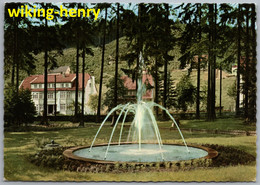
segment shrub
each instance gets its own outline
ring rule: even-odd
[[[27,123],[31,123],[34,121],[34,117],[36,114],[36,110],[33,102],[31,96],[31,92],[28,90],[21,90],[17,93],[14,89],[10,88],[9,90],[5,92],[4,107],[4,120],[7,125],[12,126],[19,126],[24,123],[27,124]]]

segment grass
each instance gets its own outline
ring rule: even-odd
[[[199,169],[192,171],[166,172],[151,172],[127,173],[118,174],[112,173],[86,173],[68,172],[49,170],[48,171],[43,169],[37,170],[33,170],[29,177],[22,174],[16,175],[14,180],[33,181],[138,181],[138,182],[142,181],[146,182],[147,181],[188,181],[186,182],[195,181],[204,181],[208,182],[217,181],[250,181],[254,181],[256,176],[256,169],[254,165],[250,165],[246,166],[234,166],[209,169]]]
[[[229,73],[223,72],[222,89],[222,100],[221,104],[222,104],[224,110],[229,110],[234,111],[235,107],[235,101],[232,97],[228,96],[228,90],[234,83],[236,79],[236,77],[231,75],[229,77]],[[203,91],[207,90],[208,77],[208,73],[207,70],[201,70],[200,90]],[[174,84],[177,85],[182,76],[187,74],[187,70],[182,70],[176,69],[171,72],[172,78],[174,80]],[[218,77],[216,80],[216,107],[220,106],[219,105],[219,101],[220,93],[219,95],[220,87],[220,80]],[[194,68],[190,75],[192,83],[196,88],[197,86],[197,72]],[[201,101],[201,110],[206,110],[206,99]],[[194,111],[196,110],[196,104],[193,105],[193,106],[188,109]]]
[[[56,131],[34,132],[5,132],[4,145],[4,176],[6,180],[13,181],[254,181],[256,176],[256,168],[255,163],[241,166],[233,166],[205,169],[204,168],[188,171],[166,172],[163,171],[157,172],[119,173],[121,174],[111,173],[81,173],[55,170],[50,168],[38,167],[27,161],[25,157],[28,154],[36,153],[41,145],[53,139],[58,143],[65,146],[80,145],[89,145],[93,138],[98,128],[97,126],[89,126],[84,128],[75,128]],[[194,132],[183,131],[183,135],[188,143],[194,143],[201,144],[205,143],[212,144],[216,144],[234,147],[245,151],[256,156],[256,136],[235,136],[224,134],[214,134]],[[178,132],[176,130],[164,129],[160,129],[162,138],[164,143],[182,142]],[[103,143],[108,141],[112,129],[108,123],[100,133],[96,143]],[[117,128],[114,141],[118,140],[118,133],[121,128]],[[160,122],[159,125],[165,125],[168,123]],[[123,135],[127,135],[126,131]]]
[[[256,125],[251,125],[245,124],[243,119],[235,118],[228,118],[224,119],[217,119],[217,120],[213,122],[209,122],[204,120],[180,120],[181,124],[180,128],[190,129],[188,128],[198,129],[217,130],[222,130],[226,131],[230,130],[230,131],[234,130],[251,131],[255,131],[256,129]],[[159,122],[159,127],[169,127],[171,126],[171,122]]]

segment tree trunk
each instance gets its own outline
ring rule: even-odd
[[[81,107],[82,105],[81,110],[81,120],[79,125],[80,127],[84,127],[84,108],[85,102],[84,104],[85,94],[85,49],[83,46],[82,59],[82,96]]]
[[[45,37],[44,54],[44,108],[42,124],[44,124],[48,125],[48,120],[47,113],[48,109],[47,105],[48,99],[47,100],[48,88],[48,58],[47,42],[48,40],[47,33],[48,23],[46,18],[45,20],[45,35],[46,39]],[[45,6],[45,11],[47,8],[45,4]]]
[[[119,3],[117,3],[117,18],[116,35],[116,52],[115,69],[115,81],[114,98],[114,107],[118,106],[117,105],[117,101],[118,97],[117,98],[118,86],[118,67],[119,51],[119,22],[120,18],[119,9]],[[114,111],[114,117],[113,121],[111,125],[114,126],[115,123],[116,111]]]
[[[241,42],[240,44],[241,36],[241,22],[240,18],[241,14],[240,16],[241,10],[241,6],[239,3],[237,18],[237,26],[238,24],[237,33],[237,80],[236,97],[236,116],[239,116],[240,114],[240,73],[241,69],[240,68],[241,52]]]
[[[167,107],[167,92],[168,76],[168,61],[165,57],[164,59],[164,84],[163,99],[163,105],[166,109]],[[169,16],[169,5],[167,4],[165,4],[166,8],[166,21],[168,24]],[[170,31],[169,26],[171,26],[167,24],[166,31],[167,34],[170,34]],[[163,119],[166,119],[166,111],[163,111]],[[166,51],[165,55],[167,56],[168,52]]]
[[[164,60],[164,89],[163,94],[164,92],[163,97],[163,105],[166,109],[167,107],[167,87],[168,77],[167,79],[168,75],[167,73],[168,71],[168,61],[166,60]],[[166,111],[163,111],[163,118],[166,119]]]
[[[196,102],[196,118],[199,119],[200,117],[200,64],[201,58],[201,54],[200,52],[198,57],[197,76],[197,87]],[[201,4],[197,4],[197,12],[198,10],[197,14],[199,15],[199,38],[198,40],[200,43],[201,39]]]
[[[77,44],[76,48],[77,46],[76,51],[76,74],[75,83],[76,87],[75,92],[75,107],[74,118],[74,122],[78,122],[78,89],[79,83],[78,85],[79,80],[78,82],[79,76],[79,33],[77,33]]]
[[[222,114],[222,109],[221,111],[222,103],[222,69],[220,66],[220,92],[219,97],[220,95],[219,102],[219,109],[220,107],[219,112],[220,117]]]
[[[98,106],[96,121],[96,122],[100,122],[100,119],[101,105],[102,91],[103,77],[104,60],[105,50],[105,44],[106,34],[106,30],[107,14],[107,8],[105,8],[105,18],[103,32],[103,37],[102,52],[101,70],[100,79],[99,91]]]
[[[213,7],[214,7],[213,10],[214,14],[213,21],[214,28],[213,26],[213,57],[214,57],[212,69],[212,99],[212,112],[213,122],[216,118],[215,108],[216,100],[216,48],[217,42],[216,44],[217,30],[217,26],[216,28],[217,22],[217,4],[215,3]]]
[[[141,74],[139,74],[140,69],[139,68],[139,64],[140,52],[142,52],[142,46],[143,48],[141,39],[142,37],[142,18],[141,20],[142,14],[142,5],[141,2],[138,6],[138,18],[139,28],[139,32],[137,36],[137,42],[138,46],[137,53],[137,58],[136,73],[136,93],[138,89],[138,81],[139,75],[143,75]]]
[[[18,23],[16,19],[15,24],[15,55],[16,71],[16,91],[18,95],[19,92],[19,64],[18,49],[19,51],[18,44]]]
[[[197,92],[196,97],[197,95],[196,100],[196,118],[199,119],[200,119],[200,62],[201,58],[199,55],[198,59],[197,74]]]
[[[15,57],[13,57],[12,71],[11,78],[11,83],[12,87],[14,87],[15,75]],[[15,50],[15,49],[14,48],[14,50]],[[15,54],[14,53],[14,55],[15,55]]]
[[[17,59],[18,58],[17,55],[17,30],[18,24],[16,19],[12,19],[15,21],[14,31],[13,38],[13,60],[12,71],[11,84],[14,88],[15,78],[15,70]]]
[[[212,53],[212,43],[211,45],[212,41],[212,33],[211,29],[212,23],[211,16],[212,18],[212,6],[211,4],[207,5],[209,6],[209,35],[208,35],[209,37],[209,41],[210,45],[209,43],[208,60],[208,82],[207,99],[207,117],[208,121],[211,121],[211,69]]]
[[[246,56],[245,63],[246,61],[245,68],[245,102],[244,100],[245,104],[245,110],[244,115],[247,120],[248,116],[248,97],[249,81],[249,76],[250,72],[249,71],[249,44],[250,40],[249,33],[249,6],[247,3],[246,8],[246,41],[245,39]]]
[[[15,41],[16,45],[16,91],[18,95],[19,91],[19,65],[20,61],[19,63],[18,51],[18,47],[17,34],[17,30],[16,32],[16,43]]]
[[[209,44],[210,42],[209,46],[208,71],[208,86],[207,105],[207,113],[208,121],[214,121],[215,119],[215,55],[213,49],[214,51],[215,45],[215,23],[214,18],[215,20],[214,12],[214,8],[213,4],[209,4]]]
[[[159,90],[158,79],[158,63],[157,65],[158,61],[156,57],[155,62],[155,79],[154,77],[155,83],[155,103],[159,104],[158,103],[158,94]],[[156,117],[158,118],[159,113],[158,108],[158,106],[155,107]]]
[[[250,70],[251,74],[249,92],[249,115],[248,113],[249,121],[252,122],[256,122],[256,72],[257,74],[256,67],[256,29],[255,25],[256,21],[256,15],[255,8],[255,4],[251,4],[251,25],[252,39],[251,37],[252,45],[252,59],[250,63]]]
[[[54,107],[55,105],[54,109],[55,113],[55,117],[56,119],[57,109],[57,103],[56,90],[56,75],[54,75],[54,94],[55,102]]]

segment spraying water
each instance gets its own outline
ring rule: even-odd
[[[156,106],[165,111],[175,125],[181,137],[186,148],[187,152],[189,152],[187,145],[181,132],[178,125],[173,117],[166,108],[160,105],[153,102],[144,102],[142,98],[144,93],[146,92],[146,87],[142,80],[142,72],[144,68],[144,60],[140,52],[139,61],[139,77],[137,80],[138,87],[137,92],[137,103],[134,104],[128,103],[124,105],[119,105],[112,109],[101,124],[95,136],[89,149],[90,152],[100,131],[104,125],[110,115],[115,111],[120,111],[120,112],[113,128],[110,136],[104,157],[105,160],[108,154],[109,148],[116,129],[119,123],[120,118],[123,116],[123,121],[122,119],[121,125],[118,143],[120,146],[125,121],[128,113],[134,113],[134,118],[131,124],[128,135],[127,140],[128,142],[137,143],[138,145],[138,150],[134,149],[130,149],[126,152],[134,154],[132,155],[137,155],[146,152],[151,152],[152,153],[157,152],[161,152],[161,157],[164,161],[163,151],[164,153],[162,140],[156,120],[152,110]],[[142,149],[142,145],[151,141],[158,144],[158,148],[150,149],[147,151],[147,149]]]

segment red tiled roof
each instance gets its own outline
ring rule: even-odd
[[[136,88],[136,82],[134,79],[134,83],[131,78],[127,76],[122,76],[121,78],[124,82],[124,86],[129,90],[135,90]],[[142,82],[148,84],[148,83],[152,86],[154,86],[154,83],[152,75],[147,74],[143,74],[142,78]],[[152,89],[150,89],[145,92],[147,93],[143,95],[143,99],[152,99],[153,97],[153,93]]]
[[[30,82],[31,82],[36,79],[39,75],[32,75],[28,77],[23,80],[19,87],[20,88],[27,89],[31,89]]]
[[[44,84],[44,75],[31,75],[23,80],[19,88],[28,89],[34,92],[42,91],[44,90],[43,88],[37,89],[31,89],[31,84]],[[57,75],[56,76],[56,83],[72,83],[72,87],[70,88],[66,87],[62,88],[58,88],[55,90],[60,91],[66,91],[70,90],[73,91],[76,89],[75,82],[76,74],[70,74],[65,76],[61,74]],[[82,90],[82,73],[79,73],[79,78],[78,82],[79,86],[79,90]],[[55,75],[48,75],[48,83],[54,83],[55,81]],[[86,87],[87,82],[90,78],[91,76],[87,73],[85,73],[85,81],[84,86]],[[49,91],[54,91],[54,88],[48,88]]]
[[[131,90],[135,90],[136,88],[136,82],[134,79],[134,83],[131,78],[127,76],[123,76],[120,78],[124,81],[124,85],[127,89]],[[152,75],[147,74],[143,74],[142,78],[142,82],[147,84],[148,83],[152,86],[154,86],[154,84],[153,80]]]
[[[153,95],[152,90],[148,90],[147,89],[146,94],[144,94],[142,98],[145,99],[152,99],[153,97]]]
[[[75,78],[76,74],[71,74],[65,75],[59,74],[57,75],[56,76],[56,83],[61,83],[72,82]],[[44,75],[38,75],[38,77],[32,82],[30,83],[35,84],[43,84],[44,82]],[[48,83],[54,83],[55,81],[55,75],[49,74],[48,77]]]

